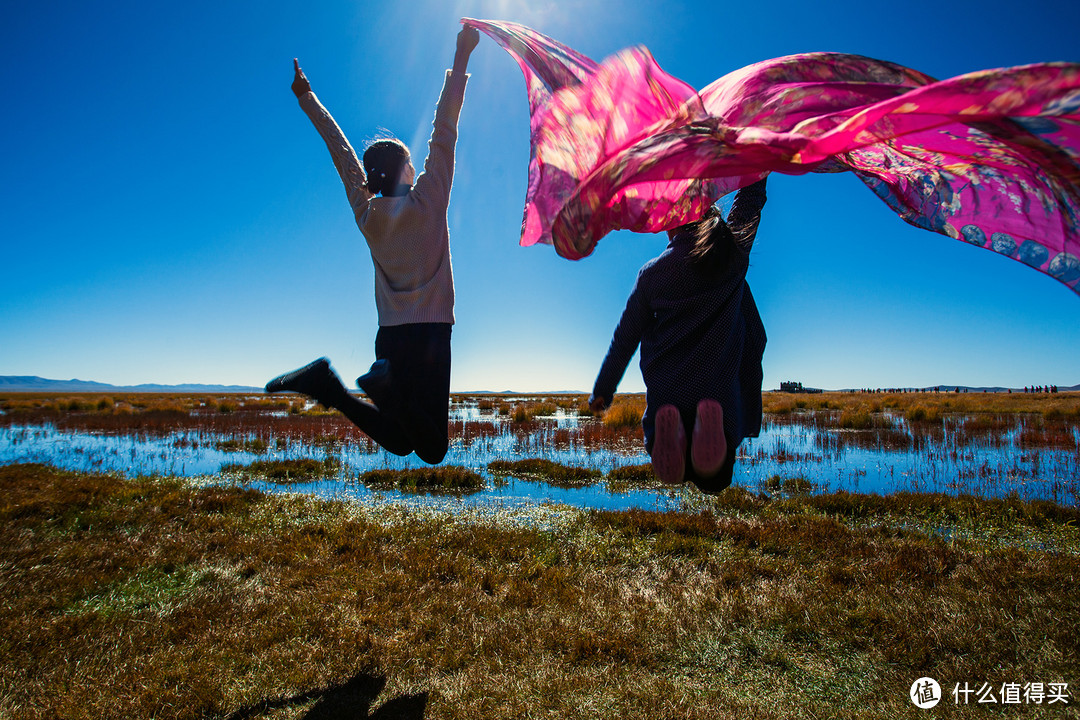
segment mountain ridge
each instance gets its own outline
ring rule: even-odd
[[[0,391],[17,392],[147,392],[194,393],[213,392],[238,393],[263,392],[263,388],[250,386],[189,383],[173,385],[150,383],[135,385],[117,385],[76,379],[66,380],[49,379],[36,376],[0,376]]]

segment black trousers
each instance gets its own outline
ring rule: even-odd
[[[382,408],[346,393],[334,399],[333,405],[360,429],[389,452],[402,456],[415,452],[427,464],[437,464],[443,460],[448,448],[448,428],[451,357],[450,345],[452,325],[445,323],[419,323],[379,328],[375,343],[376,358],[388,360],[391,368],[392,386],[391,398]]]

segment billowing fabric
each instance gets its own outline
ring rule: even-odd
[[[564,258],[579,259],[590,254],[601,237],[616,229],[657,233],[697,219],[721,196],[776,171],[787,174],[851,171],[907,222],[1021,261],[1080,291],[1080,63],[1048,63],[976,72],[941,81],[890,62],[839,53],[805,53],[760,62],[725,75],[699,92],[663,71],[644,46],[623,50],[600,64],[521,24],[463,19],[490,36],[517,60],[525,76],[531,112],[531,156],[521,244],[551,243]]]

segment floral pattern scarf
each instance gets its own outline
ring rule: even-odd
[[[531,114],[531,154],[521,244],[550,243],[567,259],[589,256],[599,239],[615,229],[657,233],[697,219],[722,196],[774,172],[789,174],[851,171],[906,222],[1019,260],[1080,291],[1080,63],[1046,63],[976,72],[941,81],[894,63],[841,53],[806,53],[763,61],[727,74],[699,91],[663,71],[645,47],[627,48],[599,64],[552,39],[517,23],[468,19],[461,21],[486,33],[515,58],[525,75]]]

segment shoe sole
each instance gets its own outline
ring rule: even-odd
[[[703,478],[712,477],[720,470],[727,456],[727,442],[724,432],[723,409],[720,403],[713,399],[703,399],[698,403],[691,447],[691,461],[695,473]]]
[[[651,456],[654,472],[663,483],[670,484],[677,484],[683,481],[685,473],[685,463],[686,441],[680,414],[673,405],[665,405],[658,410],[655,421],[655,438]]]

